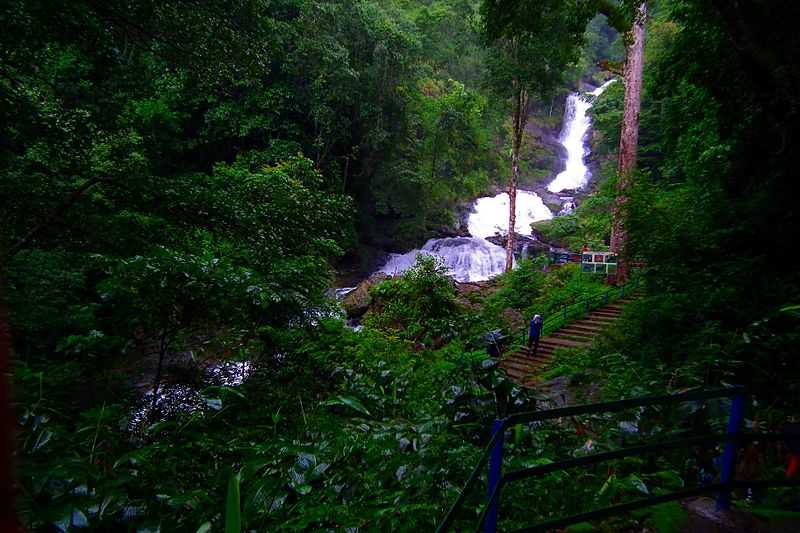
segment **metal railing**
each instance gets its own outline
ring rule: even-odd
[[[572,319],[588,316],[591,311],[622,299],[631,294],[641,286],[639,276],[625,284],[598,292],[592,295],[579,298],[577,302],[570,304],[553,306],[542,314],[543,319],[541,337],[560,329]],[[527,341],[529,330],[529,324],[521,328],[522,342],[523,346]]]
[[[586,521],[600,519],[638,509],[702,494],[717,493],[718,508],[729,508],[731,491],[738,488],[753,487],[800,486],[800,481],[780,480],[748,481],[736,481],[734,477],[738,446],[742,441],[794,438],[798,437],[774,433],[751,433],[743,436],[739,431],[744,417],[745,393],[741,386],[722,389],[698,391],[669,395],[640,397],[611,402],[582,405],[549,410],[518,413],[493,422],[491,437],[457,499],[437,528],[437,533],[443,533],[451,528],[466,498],[474,488],[488,461],[488,479],[487,498],[475,531],[494,533],[497,529],[499,502],[503,487],[509,483],[575,467],[592,465],[620,458],[649,454],[705,443],[725,442],[719,482],[642,499],[534,524],[515,531],[547,531]],[[636,407],[657,406],[692,401],[705,401],[720,398],[732,398],[726,433],[697,436],[629,447],[531,467],[501,475],[504,434],[507,429],[518,424],[589,414],[617,412]]]

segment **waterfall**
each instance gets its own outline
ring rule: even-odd
[[[403,254],[392,254],[379,271],[392,275],[400,274],[415,264],[418,253],[436,256],[446,265],[454,279],[461,282],[486,280],[504,272],[506,255],[504,248],[485,240],[495,235],[508,233],[509,196],[505,192],[494,196],[480,198],[475,201],[467,222],[470,237],[461,237],[434,239],[427,241],[421,249],[415,249]],[[568,97],[561,140],[568,153],[565,169],[549,184],[548,189],[553,192],[583,187],[588,181],[589,173],[584,160],[586,153],[584,138],[592,123],[587,113],[592,101],[576,92]],[[517,194],[515,233],[531,236],[531,223],[552,218],[553,214],[539,195],[530,191],[519,190]],[[574,208],[574,198],[562,197],[563,207],[559,214],[569,214]],[[590,93],[592,99],[602,93],[614,80],[610,80]]]
[[[473,211],[468,220],[468,228],[471,235],[475,237],[487,238],[497,234],[506,234],[508,230],[509,204],[509,197],[507,193],[502,193],[492,197],[479,198],[474,204]],[[518,189],[516,203],[516,215],[515,232],[519,234],[531,235],[531,222],[552,218],[552,213],[536,193]]]
[[[590,173],[585,162],[585,157],[589,154],[585,142],[585,137],[591,126],[591,119],[588,113],[594,99],[605,91],[608,86],[616,80],[611,79],[593,91],[588,93],[588,97],[577,93],[570,94],[567,99],[565,112],[564,125],[559,139],[567,152],[567,157],[564,170],[548,185],[548,190],[556,193],[565,190],[576,190],[585,186],[590,178]]]
[[[453,278],[459,281],[477,281],[486,280],[504,271],[506,256],[504,249],[481,238],[471,237],[455,237],[453,238],[431,239],[419,250],[413,250],[404,254],[391,254],[389,261],[379,270],[388,274],[393,275],[403,272],[415,264],[417,255],[422,254],[435,256],[441,259],[450,271]]]
[[[508,225],[509,201],[507,192],[495,196],[479,198],[473,203],[473,209],[468,218],[468,227],[471,237],[461,237],[434,239],[427,241],[423,247],[403,254],[391,254],[389,259],[379,270],[390,275],[399,274],[414,265],[418,254],[432,255],[440,258],[457,281],[479,281],[486,280],[503,272],[505,267],[506,255],[505,249],[485,239],[498,234],[506,234]],[[552,213],[539,196],[533,192],[520,190],[517,195],[515,231],[520,234],[531,235],[531,222],[552,218]]]
[[[562,204],[562,209],[559,211],[558,216],[568,215],[574,212],[576,206],[574,197],[560,197]]]

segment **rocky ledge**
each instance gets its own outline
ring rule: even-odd
[[[541,241],[535,236],[528,236],[515,233],[514,246],[514,253],[517,258],[525,257],[530,258],[545,254],[550,252],[552,248],[550,244]],[[488,241],[503,248],[506,248],[508,237],[505,235],[496,235],[491,237],[487,238]]]

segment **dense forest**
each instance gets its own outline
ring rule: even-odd
[[[797,431],[800,414],[800,271],[792,258],[800,227],[796,203],[800,124],[800,47],[795,26],[800,6],[788,1],[652,0],[4,0],[0,5],[0,404],[0,531],[403,531],[435,529],[456,500],[491,436],[492,421],[516,413],[577,404],[734,386],[746,386],[745,429],[769,432]],[[500,527],[508,529],[719,480],[722,449],[696,447],[655,458],[631,457],[570,472],[554,471],[503,489]],[[526,468],[677,435],[724,429],[731,403],[720,403],[518,425],[507,432],[504,469]],[[800,526],[800,490],[789,484],[733,492],[733,510],[711,526],[687,501],[676,501],[571,527],[570,531],[788,531]],[[420,254],[405,272],[378,272],[386,260],[433,243],[465,246],[476,200],[504,195],[503,230],[489,239],[502,256],[490,279],[461,279],[435,254]],[[487,332],[497,331],[506,356],[523,349],[530,317],[544,315],[543,342],[601,299],[620,293],[620,315],[585,346],[566,340],[522,378],[487,343]],[[791,479],[800,457],[797,441],[776,439],[742,446],[735,472],[742,479]],[[575,101],[585,102],[592,128],[579,142],[588,182],[565,192],[546,189],[565,164],[563,137]],[[557,257],[584,249],[619,255],[619,276],[601,276]],[[548,214],[519,231],[518,190],[540,198]],[[474,528],[481,512],[486,479],[468,496],[455,528]]]

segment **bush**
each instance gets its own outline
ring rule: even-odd
[[[445,265],[432,256],[420,254],[414,267],[406,271],[402,276],[388,280],[372,288],[371,293],[378,303],[375,309],[369,313],[365,319],[365,326],[372,328],[393,333],[405,339],[420,341],[430,345],[435,339],[452,338],[458,333],[459,306],[456,301],[456,293],[454,284]]]

